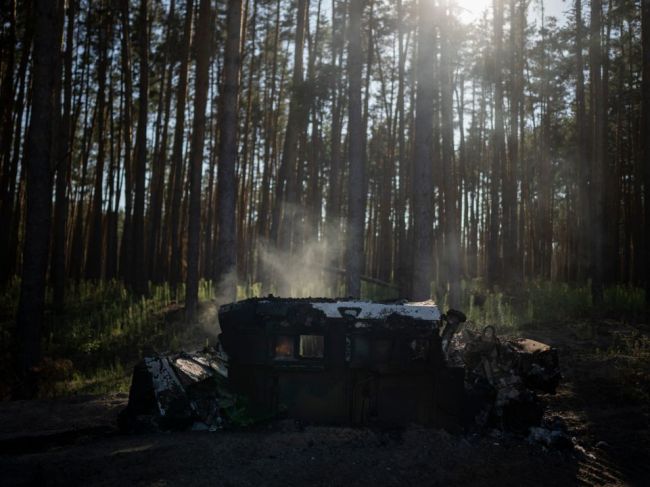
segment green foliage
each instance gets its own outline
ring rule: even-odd
[[[374,283],[361,280],[361,294],[362,298],[377,301],[389,300],[398,298],[398,289],[393,287],[389,287]]]
[[[57,382],[48,387],[44,394],[97,393],[128,390],[132,365],[145,354],[157,351],[197,348],[205,344],[206,328],[188,326],[184,321],[183,308],[178,303],[184,299],[184,287],[180,286],[175,294],[167,285],[151,286],[149,298],[135,297],[119,282],[79,282],[68,286],[64,313],[59,315],[51,309],[51,291],[48,292],[43,339],[43,356],[48,359],[50,377]],[[552,282],[531,281],[516,287],[490,290],[479,279],[461,282],[461,310],[466,313],[470,326],[494,325],[499,333],[513,333],[519,326],[557,322],[571,322],[576,326],[592,316],[620,319],[632,315],[647,312],[643,289],[620,285],[605,289],[603,306],[595,309],[591,300],[590,284],[576,285]],[[0,296],[0,358],[5,365],[10,363],[20,283],[16,278]],[[396,299],[397,289],[363,281],[362,293],[363,299],[381,300]],[[216,285],[207,281],[200,281],[199,296],[204,305],[216,296]],[[232,421],[244,425],[249,419],[245,404],[233,402]],[[259,295],[262,288],[255,284],[237,287],[237,299]],[[633,336],[632,342],[623,344],[627,354],[648,353],[647,343],[639,345]],[[10,380],[9,366],[0,373],[0,397],[6,394]],[[435,288],[436,300],[444,311],[448,310],[446,290]],[[71,374],[58,378],[59,366],[68,360],[73,364]],[[214,313],[207,313],[208,328],[213,326]]]
[[[550,322],[565,322],[571,320],[579,320],[595,317],[612,317],[618,319],[647,311],[643,289],[624,285],[615,285],[605,289],[603,306],[596,308],[592,303],[590,282],[581,285],[544,281],[532,281],[507,289],[496,288],[489,290],[481,280],[462,281],[461,288],[461,310],[465,312],[470,322],[479,327],[494,325],[498,332],[507,332],[526,324],[540,324]],[[442,299],[438,300],[444,310],[448,309],[446,293],[441,293]]]
[[[184,325],[182,308],[175,299],[184,299],[184,286],[179,288],[175,297],[168,285],[152,286],[149,297],[136,297],[119,281],[101,282],[80,281],[69,285],[66,291],[65,313],[58,314],[50,307],[52,290],[48,290],[42,342],[43,356],[55,360],[64,358],[71,360],[74,368],[73,378],[63,387],[50,388],[49,394],[84,392],[127,391],[132,366],[143,354],[155,350],[166,350],[179,348],[196,338],[197,329]],[[9,363],[20,284],[16,278],[0,297],[0,355],[5,363]],[[199,288],[199,298],[204,301],[213,295],[211,283],[201,281]],[[0,377],[0,385],[8,383],[11,379],[7,370]]]

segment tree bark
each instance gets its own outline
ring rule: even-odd
[[[296,208],[298,202],[298,179],[296,166],[298,153],[299,136],[303,130],[302,122],[305,110],[304,103],[303,55],[309,0],[298,0],[294,55],[294,61],[288,119],[275,195],[275,205],[273,209],[271,233],[271,239],[282,249],[290,251],[293,237]],[[287,293],[287,289],[280,289],[280,293]]]
[[[236,246],[236,199],[237,191],[235,175],[235,168],[237,156],[237,136],[239,75],[241,60],[239,51],[242,17],[241,0],[233,0],[228,3],[227,20],[227,32],[224,59],[223,101],[220,116],[220,128],[218,174],[218,201],[217,206],[218,216],[217,265],[216,275],[219,288],[219,298],[229,302],[235,299],[237,279],[236,272],[237,257]]]
[[[592,300],[595,305],[602,304],[604,298],[603,293],[603,228],[604,204],[602,139],[605,135],[604,130],[604,101],[602,97],[602,51],[601,42],[602,9],[601,0],[591,0],[590,46],[589,51],[590,63],[591,135],[591,163],[590,206],[592,210],[591,231],[592,252],[591,257]]]
[[[133,199],[132,192],[133,188],[132,165],[132,79],[131,62],[130,39],[129,0],[122,0],[121,7],[121,22],[122,26],[121,47],[121,62],[124,87],[124,105],[123,126],[124,148],[124,159],[123,163],[125,175],[125,195],[124,224],[121,242],[120,261],[120,273],[125,282],[130,286],[133,282],[134,273],[133,262]]]
[[[642,101],[642,106],[641,111],[642,115],[641,126],[641,154],[644,170],[644,202],[645,222],[644,226],[645,230],[645,280],[646,302],[650,304],[650,0],[642,0]]]
[[[523,45],[519,38],[519,31],[517,27],[519,20],[519,15],[525,15],[518,12],[516,0],[510,0],[510,77],[511,94],[510,101],[510,131],[508,148],[509,154],[505,161],[505,167],[503,185],[503,226],[504,230],[503,243],[504,262],[508,263],[504,268],[504,276],[507,282],[512,282],[520,276],[517,255],[517,203],[516,199],[517,189],[517,170],[519,155],[519,142],[518,138],[519,124],[519,107],[521,102],[523,87],[521,81],[522,73],[521,52]],[[520,6],[520,10],[524,7]]]
[[[504,127],[502,71],[503,55],[502,43],[503,39],[503,0],[494,0],[494,83],[494,131],[492,143],[493,154],[490,176],[490,209],[489,232],[487,246],[487,275],[489,284],[495,284],[502,276],[502,269],[499,248],[499,233],[501,216],[499,211],[500,205],[500,190],[502,186],[503,168],[505,157]]]
[[[29,398],[36,394],[36,386],[33,375],[33,367],[39,362],[41,354],[41,332],[43,321],[47,264],[49,251],[52,196],[52,173],[53,164],[51,151],[53,131],[54,89],[57,83],[59,59],[52,55],[52,48],[58,50],[61,44],[62,24],[58,20],[63,3],[49,0],[34,0],[34,25],[35,29],[33,59],[32,111],[26,145],[27,191],[27,210],[25,228],[25,238],[20,295],[16,320],[17,349],[15,356],[15,371],[17,380],[13,393],[14,398]]]
[[[95,168],[95,177],[88,242],[86,255],[85,278],[92,280],[99,280],[102,276],[103,258],[104,254],[103,249],[103,195],[106,136],[105,131],[106,109],[106,80],[108,65],[108,46],[110,42],[108,38],[107,26],[108,18],[105,6],[101,5],[99,12],[99,57],[97,73],[97,154]]]
[[[349,0],[348,52],[348,128],[349,140],[348,144],[349,156],[348,209],[346,244],[346,295],[359,299],[361,292],[361,276],[364,259],[363,254],[363,237],[365,210],[364,206],[365,194],[365,162],[363,158],[365,135],[363,131],[361,96],[362,61],[361,31],[364,0]]]
[[[587,122],[585,103],[583,41],[582,0],[575,0],[575,13],[576,31],[575,35],[576,83],[576,155],[577,175],[576,208],[578,216],[577,220],[578,224],[576,250],[576,277],[578,281],[586,279],[590,260],[589,254],[590,210],[588,202],[590,172],[589,167],[586,126]]]
[[[430,47],[434,40],[435,33],[432,2],[419,0],[418,47],[416,65],[416,76],[417,80],[415,126],[413,190],[414,234],[413,270],[413,283],[410,297],[417,301],[429,299],[431,295],[431,286],[433,274],[433,201],[434,195],[432,150],[433,140],[433,118],[434,84],[433,80],[434,52]]]
[[[145,205],[145,180],[147,161],[147,131],[148,109],[148,69],[149,43],[148,8],[148,0],[141,0],[139,15],[139,64],[140,70],[139,83],[138,123],[136,135],[135,180],[135,192],[133,218],[133,290],[140,295],[148,295],[148,284],[145,248],[145,223],[144,219]]]
[[[67,11],[66,47],[64,55],[64,66],[65,78],[63,100],[63,113],[60,134],[60,149],[56,174],[56,201],[54,214],[53,247],[51,266],[51,277],[53,289],[53,298],[55,310],[60,313],[64,309],[66,266],[66,245],[68,210],[68,199],[67,190],[72,161],[72,70],[74,34],[74,26],[76,14],[76,0],[69,0]]]
[[[185,103],[187,92],[187,76],[191,36],[193,9],[193,0],[187,0],[183,36],[183,43],[180,52],[180,62],[178,86],[176,96],[176,108],[173,146],[172,150],[168,200],[171,202],[168,214],[169,240],[168,244],[171,248],[169,266],[168,264],[170,286],[175,292],[177,284],[181,281],[181,261],[182,257],[180,235],[180,214],[182,193],[184,189],[183,180],[183,144],[185,117]],[[163,240],[163,249],[167,252],[165,242]]]
[[[185,308],[187,321],[193,323],[196,319],[198,299],[199,261],[201,214],[201,187],[205,128],[206,120],[205,112],[209,79],[209,68],[211,45],[211,15],[210,0],[200,0],[199,9],[194,43],[196,50],[196,68],[193,129],[191,145],[190,166],[190,189],[188,239],[188,259]]]
[[[447,261],[447,273],[446,280],[448,284],[448,305],[453,308],[460,308],[460,241],[459,220],[457,212],[458,196],[457,176],[454,165],[453,96],[453,74],[450,33],[449,31],[452,19],[449,14],[444,17],[444,23],[441,29],[442,36],[441,43],[441,73],[442,77],[441,90],[442,144],[442,160],[444,183],[445,228],[444,230],[446,251],[444,255]]]
[[[154,157],[149,205],[149,225],[147,253],[148,257],[148,268],[147,273],[150,279],[155,282],[160,282],[163,278],[161,266],[162,259],[160,251],[161,245],[162,210],[165,172],[167,153],[168,132],[171,105],[174,62],[171,55],[174,43],[173,24],[175,13],[175,0],[171,0],[167,18],[167,31],[165,37],[167,44],[162,61],[162,73],[160,87],[158,120],[159,138]]]

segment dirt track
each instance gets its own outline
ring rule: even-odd
[[[556,396],[548,397],[549,414],[563,417],[579,447],[569,451],[549,451],[520,439],[454,434],[415,427],[391,431],[321,427],[298,428],[288,420],[254,431],[226,432],[195,432],[123,436],[114,431],[115,414],[126,403],[125,395],[7,403],[0,404],[0,468],[2,485],[366,485],[646,485],[650,474],[650,440],[649,425],[650,367],[649,328],[605,322],[584,324],[551,324],[525,331],[525,335],[548,342],[560,348],[565,381]]]

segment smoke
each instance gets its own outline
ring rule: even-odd
[[[199,306],[198,317],[198,323],[201,334],[197,335],[202,339],[205,338],[210,340],[210,342],[214,342],[218,337],[221,331],[218,320],[218,311],[219,305],[214,301],[210,301]]]
[[[259,241],[257,248],[260,270],[265,279],[264,294],[272,293],[278,296],[289,297],[336,297],[341,295],[343,289],[340,284],[343,276],[339,267],[343,253],[344,243],[340,227],[335,225],[330,231],[323,229],[319,238],[306,239],[294,244],[291,250],[280,249],[269,241]],[[200,304],[198,312],[198,330],[194,337],[195,345],[198,349],[209,340],[212,344],[217,338],[221,331],[218,321],[219,306],[230,303],[243,296],[237,296],[238,275],[235,268],[224,276],[215,286],[213,299]]]
[[[221,277],[220,281],[217,282],[214,293],[214,300],[218,306],[232,302],[237,299],[237,290],[238,278],[236,268],[234,268]]]
[[[198,325],[197,332],[200,331],[194,338],[199,339],[198,346],[199,348],[205,344],[204,340],[208,339],[212,342],[217,339],[221,331],[218,320],[218,311],[220,306],[224,304],[230,303],[236,300],[237,278],[236,269],[229,272],[215,285],[214,296],[211,300],[205,301],[200,303],[198,311]]]
[[[334,224],[334,228],[324,228],[319,237],[303,239],[294,244],[290,250],[281,249],[269,242],[259,242],[258,251],[263,274],[267,277],[270,285],[269,291],[281,296],[302,297],[335,297],[341,295],[341,289],[339,285],[342,275],[339,263],[343,254],[344,240],[341,234],[340,226]]]

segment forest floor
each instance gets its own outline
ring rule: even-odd
[[[3,485],[256,485],[582,485],[645,485],[650,475],[650,325],[609,320],[538,323],[519,330],[517,334],[547,342],[559,349],[564,380],[556,395],[543,397],[548,406],[547,416],[561,416],[577,446],[566,450],[549,450],[522,439],[489,434],[481,436],[427,429],[416,426],[390,431],[363,428],[299,427],[287,420],[244,431],[156,433],[125,435],[116,432],[116,415],[127,403],[126,393],[0,403],[0,469]]]

